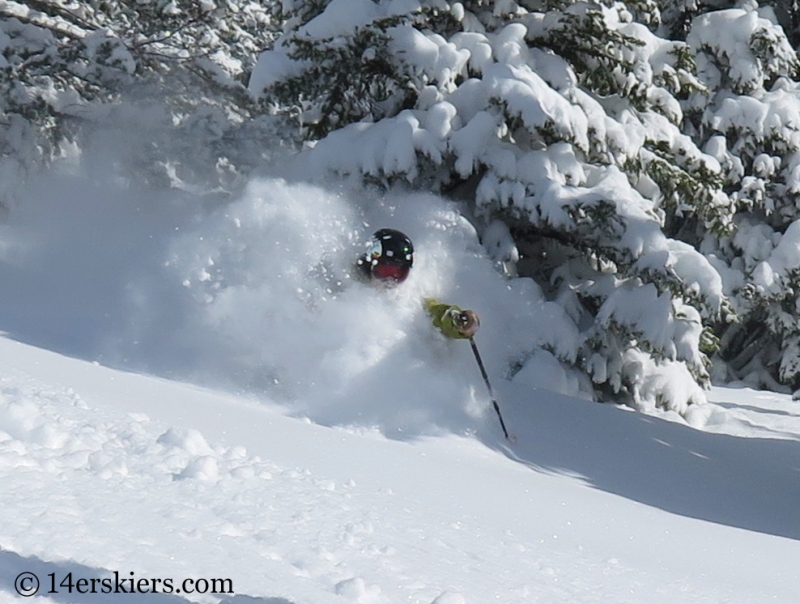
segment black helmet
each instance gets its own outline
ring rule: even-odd
[[[412,242],[405,234],[395,229],[383,228],[374,233],[366,251],[358,260],[359,270],[368,278],[390,283],[400,283],[406,279],[413,264],[413,257],[414,251]]]

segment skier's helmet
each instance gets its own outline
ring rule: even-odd
[[[383,228],[374,233],[365,253],[359,260],[359,267],[369,278],[374,279],[390,284],[402,283],[407,277],[413,264],[414,249],[411,240],[403,233],[395,229]]]

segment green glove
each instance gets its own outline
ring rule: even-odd
[[[471,310],[464,310],[457,306],[440,303],[432,298],[425,298],[424,303],[425,309],[431,318],[434,326],[440,330],[446,337],[457,339],[468,339],[474,336],[480,326],[480,322],[477,314]]]

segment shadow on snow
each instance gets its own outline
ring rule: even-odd
[[[511,458],[536,470],[580,476],[593,487],[676,514],[748,530],[800,540],[800,440],[745,438],[700,431],[681,424],[608,405],[585,402],[541,390],[514,393],[507,389],[501,403],[507,424],[518,435],[518,441],[510,446],[487,427],[481,435],[485,443],[502,450]],[[487,414],[487,422],[497,420]]]

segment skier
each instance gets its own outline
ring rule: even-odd
[[[365,253],[358,258],[356,268],[357,274],[367,282],[390,288],[402,283],[408,276],[413,265],[414,249],[411,240],[403,233],[395,229],[383,228],[374,233]],[[423,302],[423,306],[430,317],[434,326],[445,336],[452,339],[464,339],[469,341],[490,396],[493,407],[497,415],[504,434],[509,441],[514,442],[516,438],[508,432],[475,341],[474,336],[480,325],[478,314],[471,310],[465,310],[455,305],[444,304],[427,297]]]
[[[365,253],[357,259],[357,272],[365,281],[385,287],[393,287],[403,282],[408,276],[413,265],[414,249],[411,240],[403,233],[395,229],[383,228],[374,233]],[[456,339],[471,339],[475,334],[480,324],[477,313],[471,310],[465,310],[457,306],[441,303],[431,298],[425,298],[423,304],[435,327],[446,337]]]

